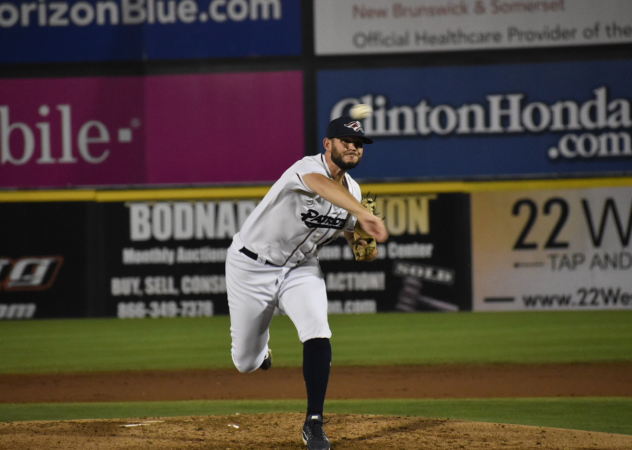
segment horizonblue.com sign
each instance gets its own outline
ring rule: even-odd
[[[632,60],[460,67],[324,71],[318,73],[319,131],[323,137],[329,119],[346,113],[354,103],[368,103],[374,107],[374,116],[363,121],[366,133],[376,138],[376,144],[367,147],[363,163],[354,170],[354,176],[361,178],[440,178],[520,176],[564,174],[587,175],[632,172],[632,85],[629,81]]]
[[[301,2],[294,0],[37,0],[0,1],[0,40],[2,47],[0,63],[142,60],[292,55],[301,54]]]

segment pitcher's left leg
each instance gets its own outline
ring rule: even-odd
[[[326,450],[330,448],[329,441],[323,429],[323,419],[324,406],[330,373],[332,354],[330,342],[331,333],[327,318],[327,297],[325,284],[320,268],[316,262],[311,263],[307,262],[289,271],[280,290],[279,299],[280,305],[294,323],[303,346],[303,371],[307,394],[307,413],[305,422],[303,426],[303,439],[310,449]]]

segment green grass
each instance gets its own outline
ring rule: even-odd
[[[445,399],[438,400],[422,399],[398,400],[335,400],[326,402],[326,410],[330,413],[420,416],[497,423],[505,423],[596,431],[632,435],[632,399],[626,398],[534,398],[528,399]],[[304,412],[305,402],[296,400],[268,400],[264,401],[196,401],[162,402],[95,403],[37,404],[0,404],[0,421],[98,419],[211,415],[250,414],[272,412]]]
[[[632,361],[632,311],[575,312],[472,313],[444,314],[437,313],[354,315],[333,315],[330,319],[333,334],[332,343],[336,365],[468,364]],[[103,319],[0,322],[0,373],[28,373],[139,370],[173,370],[191,368],[231,368],[229,320],[225,315],[204,319],[182,319],[130,320]],[[296,331],[288,317],[280,316],[273,320],[271,345],[275,351],[275,366],[301,366],[302,354]]]
[[[356,315],[330,316],[335,365],[473,364],[517,363],[526,364],[619,361],[632,361],[632,311],[574,311],[568,312],[474,313],[441,314],[437,313]],[[0,322],[0,373],[30,373],[231,368],[229,317],[219,316],[203,319],[116,320],[112,319],[60,320]],[[327,412],[409,415],[557,427],[632,434],[632,398],[545,398],[547,399],[369,400],[327,401]],[[0,404],[0,421],[222,414],[304,410],[304,401],[248,401],[176,402],[49,404]],[[280,316],[273,320],[271,345],[275,351],[275,367],[301,366],[302,350],[295,328],[287,317]]]

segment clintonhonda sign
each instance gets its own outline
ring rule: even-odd
[[[367,162],[357,169],[357,177],[436,177],[526,174],[618,172],[632,170],[631,107],[632,91],[623,74],[632,70],[632,63],[628,61],[612,62],[566,63],[510,66],[415,69],[391,69],[360,71],[323,71],[319,77],[321,97],[321,126],[330,119],[346,113],[355,103],[367,103],[373,106],[375,115],[364,121],[365,133],[377,138],[384,138],[367,157]],[[397,84],[389,84],[389,80],[396,80]]]
[[[560,139],[556,147],[551,147],[548,154],[550,159],[565,158],[605,158],[625,156],[632,156],[632,146],[629,132],[607,131],[631,127],[630,100],[622,98],[610,99],[606,85],[593,90],[591,99],[581,102],[572,100],[558,101],[553,104],[535,101],[528,103],[524,94],[487,95],[484,102],[461,105],[457,107],[446,104],[432,105],[425,99],[414,105],[404,105],[386,109],[388,98],[382,95],[365,95],[359,99],[361,103],[372,104],[376,109],[375,118],[365,123],[365,132],[374,136],[408,136],[413,135],[426,136],[527,133],[534,133],[546,131],[567,132]],[[355,105],[358,100],[351,98],[340,101],[333,110],[332,117],[338,117],[349,106]],[[588,133],[576,134],[583,130],[607,130],[601,134]]]

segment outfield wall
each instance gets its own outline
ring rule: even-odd
[[[375,114],[362,122],[368,134],[377,138],[354,175],[356,179],[380,182],[622,176],[632,173],[632,91],[627,75],[632,71],[632,7],[629,1],[421,0],[409,3],[391,0],[338,1],[334,0],[42,0],[0,2],[0,148],[0,189],[173,188],[227,184],[271,183],[300,156],[319,153],[328,122],[359,102],[371,104]]]
[[[354,265],[342,240],[322,251],[332,312],[544,310],[629,307],[632,155],[632,17],[630,0],[461,0],[357,0],[8,0],[0,2],[0,281],[0,318],[201,316],[227,313],[222,259],[231,237],[274,180],[297,159],[320,152],[327,123],[359,102],[371,104],[375,114],[362,122],[367,134],[376,138],[352,176],[377,197],[392,238],[380,248],[380,259],[369,265]]]
[[[363,185],[364,191],[376,194],[378,207],[392,236],[379,247],[380,258],[372,263],[354,263],[352,253],[342,238],[321,250],[321,263],[327,284],[331,313],[417,312],[619,309],[632,308],[632,250],[632,179],[608,178],[596,180],[538,181],[494,183],[389,183]],[[131,318],[194,317],[227,314],[224,266],[226,251],[235,232],[267,191],[267,187],[245,187],[140,191],[75,191],[73,200],[62,191],[0,193],[0,215],[13,219],[1,223],[2,236],[9,236],[0,255],[0,319],[71,317],[108,317]]]

